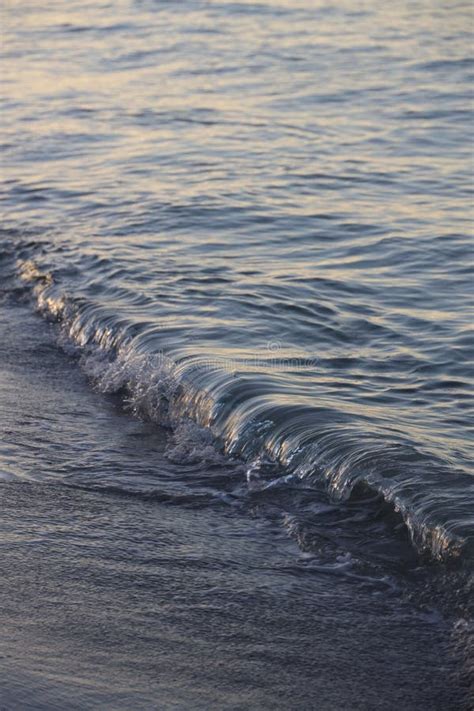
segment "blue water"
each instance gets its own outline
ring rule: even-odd
[[[120,495],[128,530],[138,526],[136,506],[175,506],[185,520],[189,507],[231,540],[236,535],[254,570],[266,541],[277,558],[291,545],[297,570],[282,576],[304,576],[309,555],[313,574],[346,570],[353,599],[375,584],[422,602],[456,615],[455,630],[467,626],[474,543],[473,415],[472,136],[472,5],[462,2],[337,3],[280,0],[259,2],[131,0],[87,3],[57,0],[42,7],[32,2],[9,2],[2,10],[2,230],[0,235],[2,318],[7,336],[1,349],[3,406],[0,469],[5,491],[36,492],[54,517],[55,497],[84,497],[84,507]],[[408,685],[411,702],[390,690],[382,708],[449,706],[419,669]],[[257,692],[245,702],[204,697],[195,708],[267,708]],[[288,682],[268,705],[290,708],[295,688]],[[350,691],[339,699],[327,698],[321,709],[349,708]],[[194,708],[187,697],[171,696],[162,708]],[[378,708],[366,679],[360,708]],[[314,690],[308,681],[299,708],[313,708]],[[237,517],[239,533],[227,532],[224,510]],[[133,703],[116,698],[113,703],[149,706],[150,699],[136,695]],[[135,530],[133,545],[139,559],[145,549]],[[96,704],[113,697],[96,689],[91,696]],[[371,639],[376,639],[378,613],[373,611]],[[264,530],[243,524],[250,514]],[[24,494],[14,499],[21,520]],[[34,309],[53,325],[40,324]]]

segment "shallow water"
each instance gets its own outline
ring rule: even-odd
[[[10,1],[3,7],[2,226],[0,237],[2,439],[0,469],[12,529],[38,504],[45,517],[33,523],[53,567],[52,588],[62,580],[53,522],[77,507],[74,528],[61,528],[61,544],[73,557],[84,536],[85,558],[75,562],[79,571],[121,551],[137,559],[136,578],[115,612],[124,627],[135,624],[124,608],[147,603],[157,579],[140,585],[150,544],[171,568],[189,565],[176,548],[185,528],[216,577],[225,576],[224,551],[237,540],[238,579],[248,595],[268,584],[270,591],[249,614],[256,618],[276,602],[285,609],[297,589],[298,613],[283,619],[301,631],[283,644],[306,680],[277,676],[284,663],[275,661],[273,706],[287,707],[298,684],[304,709],[325,689],[321,709],[339,708],[351,698],[345,686],[340,698],[327,691],[331,674],[344,679],[353,648],[344,650],[345,608],[359,621],[354,634],[372,666],[383,648],[377,595],[388,601],[388,649],[408,677],[406,699],[387,680],[390,652],[384,651],[382,677],[368,681],[356,667],[361,708],[379,708],[375,697],[390,684],[383,708],[446,708],[457,682],[432,683],[442,662],[462,676],[463,662],[446,648],[454,624],[466,648],[474,541],[474,485],[472,462],[472,7],[467,3],[409,2],[329,5],[317,2],[138,1],[80,3],[55,0],[42,9],[35,3]],[[217,677],[203,679],[199,706],[264,708],[264,668],[247,697]],[[142,686],[112,698],[105,665],[81,703],[150,704]],[[441,615],[427,633],[437,639],[408,670],[395,641],[401,633],[414,659],[421,650],[404,617],[423,636],[425,606]],[[171,675],[159,686],[163,707],[188,708],[199,645],[190,654],[185,695],[179,699]],[[328,663],[319,683],[300,665],[313,636],[338,666]],[[89,521],[104,507],[112,549],[98,551]],[[18,666],[49,705],[47,672],[32,671],[36,652]],[[331,635],[323,624],[328,609],[317,605],[315,627],[306,628],[314,600],[320,596],[338,610]],[[25,571],[31,570],[35,546],[18,530],[18,546]],[[265,634],[256,623],[254,644],[267,645],[279,635],[276,617]],[[77,647],[90,676],[90,655],[106,653],[98,641]],[[158,542],[150,532],[159,517],[168,520],[170,543]],[[241,662],[244,646],[231,649],[222,670]],[[183,584],[192,599],[189,581],[172,574],[164,589]],[[44,645],[52,654],[53,636],[33,623]],[[244,595],[237,605],[239,620],[251,606]],[[66,659],[64,689],[76,682]],[[131,651],[120,666],[129,685]],[[232,614],[223,611],[223,628],[233,630]],[[91,625],[92,601],[87,601],[83,618]],[[215,535],[224,546],[211,555]],[[277,578],[267,581],[266,559]],[[90,573],[93,585],[101,585],[99,573]],[[35,307],[51,324],[32,314]]]
[[[125,415],[117,399],[92,392],[76,364],[55,348],[50,327],[32,314],[26,305],[0,307],[0,323],[9,347],[0,346],[0,413],[2,484],[0,539],[2,562],[0,601],[2,631],[0,689],[4,709],[240,709],[440,709],[463,709],[469,682],[469,660],[465,660],[469,631],[462,581],[451,587],[442,612],[439,608],[447,589],[440,572],[415,567],[409,576],[383,560],[356,554],[357,538],[351,528],[366,527],[357,506],[347,507],[345,518],[312,495],[304,502],[271,491],[242,494],[239,473],[223,463],[169,461],[174,444],[170,433]]]

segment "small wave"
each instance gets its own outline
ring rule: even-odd
[[[151,420],[172,429],[174,434],[167,451],[170,460],[190,463],[198,461],[219,462],[226,457],[240,457],[248,462],[247,478],[249,490],[286,486],[295,478],[311,486],[312,482],[323,481],[335,499],[350,498],[361,484],[382,496],[404,520],[416,548],[437,560],[459,558],[466,547],[466,539],[449,520],[439,520],[444,506],[436,505],[443,492],[439,487],[443,472],[437,478],[433,495],[427,488],[430,484],[429,472],[439,467],[420,455],[413,447],[386,442],[382,437],[350,429],[342,414],[338,423],[327,426],[324,409],[300,403],[291,406],[274,395],[270,399],[265,388],[255,381],[245,381],[222,369],[203,367],[203,361],[154,350],[155,335],[92,301],[69,295],[55,278],[54,272],[40,267],[32,257],[17,260],[18,273],[23,283],[29,286],[41,314],[60,323],[60,343],[68,351],[78,356],[82,367],[100,391],[120,393],[128,410],[138,417]],[[422,478],[427,477],[423,493]]]

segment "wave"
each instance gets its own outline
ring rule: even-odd
[[[461,500],[466,488],[466,476],[444,462],[428,457],[410,442],[389,440],[367,424],[349,422],[346,414],[329,418],[327,406],[301,398],[291,402],[274,390],[269,382],[226,367],[223,361],[166,347],[166,341],[152,324],[142,323],[118,314],[100,302],[69,292],[61,271],[42,267],[35,254],[44,250],[44,246],[28,244],[4,251],[15,265],[15,273],[32,296],[39,313],[59,324],[59,342],[66,351],[78,357],[81,366],[100,391],[120,393],[126,408],[136,415],[172,429],[175,434],[167,455],[174,461],[215,461],[221,458],[237,458],[246,462],[247,487],[254,492],[301,481],[307,487],[324,485],[335,501],[347,501],[363,488],[380,496],[401,516],[419,553],[440,561],[464,558],[472,549],[472,532],[467,524]]]

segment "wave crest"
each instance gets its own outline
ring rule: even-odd
[[[187,358],[176,359],[169,353],[151,348],[147,330],[91,301],[66,295],[52,273],[42,270],[31,258],[17,263],[19,277],[32,289],[38,310],[46,317],[60,323],[60,345],[79,356],[81,366],[101,392],[121,392],[126,406],[133,414],[173,429],[176,441],[167,453],[170,458],[191,462],[203,457],[212,460],[223,455],[242,458],[249,463],[247,480],[250,489],[260,488],[260,468],[263,462],[274,471],[284,469],[285,475],[304,481],[306,485],[323,480],[334,499],[348,499],[361,483],[383,497],[402,517],[418,550],[438,560],[459,557],[466,545],[466,539],[447,521],[438,520],[442,507],[433,506],[433,498],[421,496],[415,485],[415,473],[424,469],[423,477],[432,465],[412,448],[384,441],[381,437],[349,428],[344,420],[330,426],[325,421],[324,409],[280,402],[258,388],[258,383],[241,382],[235,374],[217,369],[211,371],[198,359]]]

